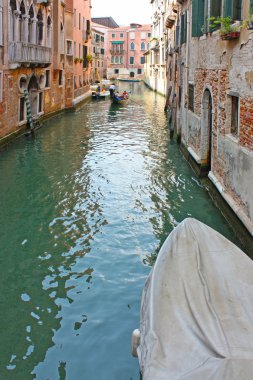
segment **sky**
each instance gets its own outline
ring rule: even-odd
[[[107,17],[111,16],[116,22],[119,26],[125,25],[129,25],[130,23],[151,24],[151,7],[150,0],[91,0],[92,10],[92,17]]]

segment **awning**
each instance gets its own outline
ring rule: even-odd
[[[124,44],[124,41],[112,41],[112,44]]]

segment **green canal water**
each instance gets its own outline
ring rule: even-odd
[[[112,106],[109,101],[88,102],[75,112],[62,115],[50,120],[36,134],[35,138],[20,139],[0,154],[0,218],[1,228],[0,251],[0,318],[1,334],[0,357],[0,380],[139,380],[138,361],[130,356],[131,331],[139,326],[139,313],[141,292],[150,269],[148,257],[156,252],[171,230],[186,217],[194,216],[233,240],[232,232],[218,209],[214,206],[207,193],[183,158],[176,143],[170,140],[166,117],[163,111],[164,99],[148,90],[141,84],[127,84],[120,87],[133,90],[132,99],[126,107]]]

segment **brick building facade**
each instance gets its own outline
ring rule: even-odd
[[[252,31],[247,29],[247,21],[250,15],[251,0],[220,0],[177,0],[178,11],[173,23],[168,23],[168,47],[167,72],[168,100],[172,113],[172,120],[184,149],[199,168],[200,172],[207,174],[222,196],[249,231],[253,235],[253,95],[252,89],[253,77],[253,46]],[[233,35],[222,35],[222,24],[212,28],[210,17],[231,17],[233,29],[238,31]]]

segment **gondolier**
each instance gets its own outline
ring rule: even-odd
[[[112,83],[109,88],[111,100],[114,96],[115,90],[115,88],[116,88],[114,83]]]

